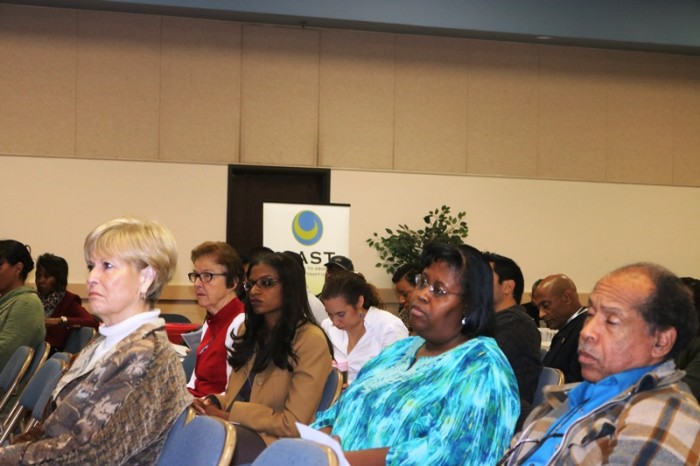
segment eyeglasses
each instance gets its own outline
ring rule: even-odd
[[[442,285],[430,285],[426,276],[422,274],[417,274],[414,278],[414,282],[417,289],[421,290],[427,288],[431,293],[434,297],[439,298],[444,297],[450,294],[458,295],[461,293],[451,292]]]
[[[203,282],[206,283],[210,283],[215,276],[225,276],[229,274],[225,273],[214,273],[204,272],[200,273],[192,272],[187,275],[191,283],[195,283],[198,278]]]
[[[243,287],[246,292],[250,292],[254,286],[258,286],[259,288],[264,289],[270,288],[281,281],[281,280],[270,277],[263,277],[253,281],[251,280],[243,282]]]

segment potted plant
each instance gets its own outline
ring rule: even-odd
[[[379,253],[380,261],[375,266],[379,268],[385,268],[389,274],[393,274],[397,268],[404,264],[413,264],[418,265],[420,261],[420,256],[424,246],[432,242],[441,242],[456,245],[463,244],[464,240],[468,235],[468,226],[465,220],[466,212],[460,212],[455,216],[450,215],[450,206],[443,205],[439,208],[429,212],[423,219],[425,227],[414,231],[405,224],[399,225],[397,229],[393,230],[389,228],[385,229],[387,236],[380,236],[376,231],[367,241],[368,245]]]

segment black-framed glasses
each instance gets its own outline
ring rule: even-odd
[[[188,278],[191,283],[195,283],[198,278],[203,282],[206,283],[210,283],[215,276],[227,276],[227,273],[216,273],[204,272],[200,273],[192,272],[187,274]]]
[[[243,283],[243,287],[246,292],[250,292],[254,286],[258,286],[259,288],[264,289],[270,288],[281,281],[281,280],[270,277],[262,277],[256,280],[248,280]]]
[[[451,294],[458,295],[461,293],[454,292],[450,292],[445,286],[441,284],[435,285],[436,284],[430,285],[427,278],[424,274],[417,274],[414,278],[414,282],[417,289],[421,290],[427,288],[434,297],[439,298],[444,297]]]

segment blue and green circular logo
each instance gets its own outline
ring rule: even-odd
[[[292,232],[296,240],[303,245],[310,246],[316,243],[321,239],[323,232],[323,225],[319,216],[311,211],[306,210],[298,212],[292,221]]]

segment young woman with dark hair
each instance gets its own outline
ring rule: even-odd
[[[295,422],[308,423],[312,421],[321,399],[323,388],[332,367],[332,352],[325,334],[312,318],[308,303],[304,271],[293,259],[282,253],[272,253],[254,258],[250,265],[246,283],[245,322],[235,339],[228,359],[233,368],[225,394],[195,400],[193,405],[197,411],[235,422],[238,439],[233,464],[250,463],[270,443],[280,437],[299,437]]]
[[[322,327],[333,343],[335,359],[343,368],[343,363],[347,363],[347,383],[352,383],[364,364],[377,355],[387,346],[408,336],[408,331],[400,319],[389,312],[381,309],[383,305],[378,296],[376,288],[367,282],[362,275],[352,272],[341,271],[330,276],[326,281],[320,296],[329,318],[322,321]]]

